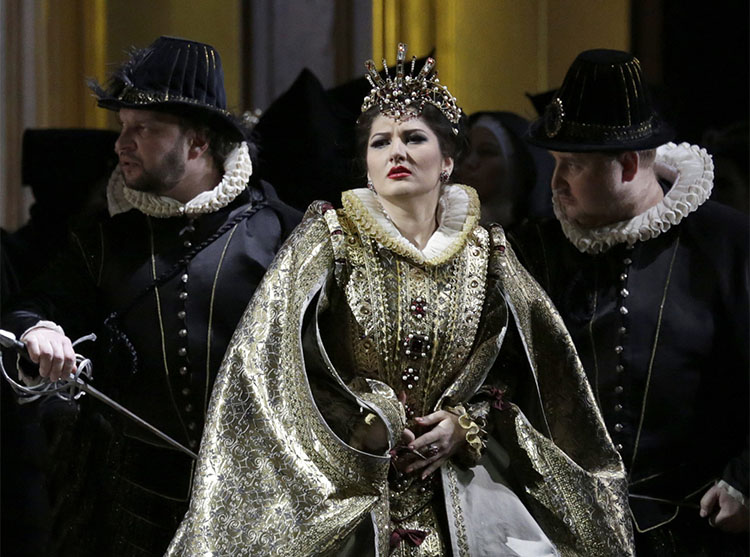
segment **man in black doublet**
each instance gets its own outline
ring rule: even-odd
[[[99,340],[76,348],[94,361],[93,385],[188,449],[197,453],[214,379],[235,326],[278,248],[302,216],[279,200],[272,187],[254,177],[244,124],[227,111],[219,55],[210,45],[163,36],[146,49],[135,51],[113,77],[106,90],[93,83],[100,106],[118,111],[123,128],[115,146],[120,162],[109,181],[107,192],[108,215],[92,226],[74,232],[67,254],[15,301],[2,324],[23,337],[34,360],[41,360],[40,375],[56,378],[74,367],[66,357],[70,340],[95,331]],[[51,401],[45,404],[43,425],[50,430],[52,464],[49,480],[53,497],[53,544],[48,555],[163,555],[188,505],[194,459],[90,397],[83,397],[78,404]]]
[[[638,555],[743,555],[747,548],[748,506],[748,223],[741,213],[708,200],[713,182],[713,163],[709,154],[695,145],[666,143],[671,133],[654,112],[642,82],[638,61],[627,53],[598,50],[581,53],[541,119],[531,126],[528,140],[551,151],[557,162],[552,184],[556,220],[527,224],[513,234],[514,247],[525,265],[550,295],[571,333],[610,434],[627,468]]]

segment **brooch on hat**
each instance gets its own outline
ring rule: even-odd
[[[562,101],[559,97],[555,97],[546,107],[544,115],[544,121],[545,133],[550,138],[554,137],[560,132],[565,115]]]
[[[431,104],[440,110],[441,112],[452,125],[454,133],[458,134],[458,125],[461,113],[455,99],[444,85],[440,84],[437,73],[430,74],[436,63],[432,57],[428,58],[418,75],[414,75],[416,57],[412,57],[410,72],[406,74],[404,70],[404,64],[407,46],[403,43],[399,43],[397,51],[397,60],[395,77],[391,78],[388,72],[387,62],[383,59],[383,64],[386,75],[385,81],[377,71],[373,60],[369,60],[364,64],[368,72],[367,78],[373,88],[364,99],[361,110],[363,113],[376,105],[382,114],[396,120],[412,117],[415,114],[420,114],[426,104]]]

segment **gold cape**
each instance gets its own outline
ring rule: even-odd
[[[371,555],[389,555],[388,456],[369,454],[345,444],[324,419],[313,397],[303,342],[303,329],[322,312],[332,283],[347,271],[346,236],[357,233],[345,213],[320,202],[311,206],[301,224],[283,246],[248,307],[231,342],[215,385],[200,451],[190,508],[168,550],[167,555],[264,555],[297,556],[335,554],[345,541],[367,525],[371,533]],[[520,496],[561,555],[620,556],[633,554],[623,465],[608,436],[571,341],[560,318],[544,292],[518,263],[499,226],[489,231],[477,226],[468,231],[474,251],[485,253],[486,271],[482,318],[459,376],[444,390],[436,407],[446,401],[468,403],[494,372],[510,324],[519,333],[526,369],[520,381],[528,385],[521,405],[507,404],[505,410],[491,412],[492,434],[511,455],[511,465]],[[353,387],[345,382],[319,346],[329,379],[338,386],[338,392],[356,412],[375,413],[388,427],[391,448],[397,443],[406,419],[393,391],[385,384],[370,379]],[[474,473],[451,462],[441,468],[454,556],[472,555],[479,551],[472,537],[473,515],[463,512]],[[491,546],[480,550],[493,554]]]

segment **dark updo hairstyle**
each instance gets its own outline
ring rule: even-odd
[[[425,104],[420,116],[437,136],[441,152],[444,157],[451,157],[455,164],[463,155],[466,151],[468,146],[468,138],[465,132],[465,117],[462,112],[458,127],[458,134],[454,133],[454,127],[438,108],[430,104]],[[356,127],[357,153],[365,173],[366,173],[366,159],[369,137],[373,121],[380,113],[378,106],[373,106],[358,117]]]

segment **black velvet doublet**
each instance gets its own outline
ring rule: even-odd
[[[748,486],[748,227],[746,219],[736,211],[709,201],[665,232],[650,240],[616,245],[600,254],[581,253],[564,235],[557,220],[523,226],[513,238],[518,256],[552,298],[570,331],[611,436],[622,457],[629,476],[632,509],[637,531],[644,531],[672,521],[676,516],[699,513],[694,506],[716,478],[722,478],[747,496]]]
[[[271,187],[265,186],[246,190],[230,204],[218,211],[193,217],[152,218],[134,209],[110,218],[75,235],[69,253],[14,304],[3,325],[19,334],[42,318],[61,324],[71,339],[94,331],[99,340],[76,347],[80,353],[94,356],[93,385],[191,450],[197,453],[213,381],[237,323],[278,248],[302,216],[278,200]],[[194,459],[172,448],[139,425],[112,412],[100,402],[84,396],[78,409],[50,410],[45,421],[56,424],[51,457],[58,462],[50,478],[54,524],[52,555],[162,555],[187,508]],[[148,286],[171,269],[173,276],[153,289]],[[60,414],[67,415],[67,427],[60,427]],[[192,259],[186,256],[201,247]]]

